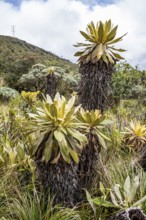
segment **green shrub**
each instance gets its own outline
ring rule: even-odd
[[[14,89],[12,89],[8,87],[0,87],[0,101],[8,101],[13,98],[15,98],[20,94]]]
[[[113,75],[111,84],[112,92],[112,96],[115,101],[115,102],[120,100],[121,99],[128,99],[132,98],[136,99],[140,96],[140,92],[137,92],[136,94],[136,86],[146,86],[146,85],[142,85],[146,82],[144,80],[146,77],[146,72],[144,71],[140,71],[136,66],[135,68],[126,62],[122,62],[122,63],[116,65],[115,73]]]

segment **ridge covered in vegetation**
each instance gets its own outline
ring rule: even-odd
[[[63,59],[52,53],[35,46],[24,41],[13,37],[0,35],[0,75],[6,82],[9,86],[14,88],[16,86],[17,82],[22,75],[28,73],[33,64],[41,63],[48,66],[58,66],[71,71],[76,72],[77,70],[77,65],[72,63],[68,60]]]

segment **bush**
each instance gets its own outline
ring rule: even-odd
[[[140,98],[141,93],[136,89],[138,85],[138,88],[142,86],[146,87],[145,86],[145,84],[146,72],[144,71],[140,71],[136,66],[135,68],[125,62],[124,62],[122,63],[121,63],[116,66],[115,72],[113,75],[111,84],[112,92],[112,98],[114,99],[115,103],[120,101],[120,99],[132,99],[130,98],[136,99]],[[136,90],[137,92],[136,94]]]
[[[0,87],[0,100],[3,101],[8,101],[12,98],[16,98],[19,94],[15,89],[12,89],[8,87]]]
[[[21,78],[19,79],[18,83],[18,87],[21,92],[23,90],[28,91],[40,91],[44,93],[45,93],[46,87],[46,77],[49,71],[50,67],[48,67],[42,64],[37,64],[33,66],[32,67],[28,74],[23,74]],[[77,87],[79,79],[78,75],[74,76],[70,75],[72,74],[70,73],[64,69],[55,66],[54,69],[54,73],[56,80],[57,87],[56,90],[62,95],[68,96],[70,94],[75,90],[77,89]]]

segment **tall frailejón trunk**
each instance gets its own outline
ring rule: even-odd
[[[84,148],[81,156],[80,159],[78,171],[79,171],[78,176],[79,174],[79,184],[81,188],[85,188],[88,190],[92,189],[97,187],[99,182],[99,177],[98,172],[100,164],[99,163],[99,156],[100,148],[97,136],[96,136],[91,133],[89,133],[87,137],[88,139],[88,145]]]
[[[99,109],[102,111],[101,112],[110,105],[109,97],[110,85],[109,86],[114,68],[113,69],[114,65],[110,63],[107,64],[101,60],[100,61],[94,64],[90,62],[86,64],[81,63],[79,68],[80,76],[81,74],[81,79],[79,89],[79,96],[80,104],[81,102],[83,108],[87,110],[92,110]],[[80,183],[84,189],[85,188],[90,189],[98,186],[100,180],[99,177],[100,164],[99,159],[100,147],[97,136],[93,135],[92,132],[88,135],[88,144],[84,149],[81,156],[79,165],[79,169]]]
[[[46,82],[45,89],[45,93],[51,96],[51,98],[55,98],[54,97],[56,93],[56,86],[57,86],[55,74],[54,73],[50,73],[46,75]]]
[[[115,50],[118,52],[124,52],[124,49],[116,49],[113,44],[118,42],[122,39],[124,35],[119,38],[116,38],[116,33],[118,26],[113,27],[110,19],[104,23],[100,21],[95,24],[91,21],[86,28],[86,32],[80,31],[81,34],[88,43],[78,43],[74,46],[82,48],[81,50],[76,52],[75,55],[80,58],[78,60],[80,65],[79,70],[81,77],[78,94],[79,96],[79,101],[82,105],[85,110],[93,110],[97,109],[103,112],[110,104],[109,96],[110,94],[110,84],[112,75],[116,61],[117,61],[123,58],[120,55],[114,52]],[[88,138],[88,144],[82,153],[80,160],[79,173],[83,177],[81,181],[82,183],[87,182],[87,187],[90,189],[96,179],[98,183],[98,174],[97,170],[98,168],[100,147],[98,138],[95,134],[91,132]]]
[[[54,198],[54,204],[61,204],[67,207],[73,207],[80,201],[81,201],[80,195],[82,194],[81,191],[82,190],[79,186],[79,178],[77,174],[78,169],[78,165],[79,164],[75,163],[72,159],[70,164],[66,163],[62,157],[63,156],[60,157],[56,163],[47,162],[47,163],[42,161],[42,158],[44,146],[48,138],[47,134],[42,143],[41,142],[41,147],[37,153],[36,151],[35,157],[36,171],[37,179],[40,184],[41,188],[41,190],[47,198],[48,192],[48,190],[52,198]]]
[[[72,161],[71,162],[70,164],[67,164],[64,160],[60,158],[58,162],[55,164],[51,164],[49,161],[47,164],[39,160],[36,161],[36,171],[38,178],[39,181],[41,181],[42,191],[43,189],[44,194],[48,195],[48,189],[52,198],[54,195],[54,204],[61,204],[67,207],[74,207],[78,202],[82,201],[82,198],[83,192],[80,186],[79,185],[79,178],[77,174],[78,168],[78,164]]]
[[[84,64],[82,62],[80,65],[79,70],[81,77],[79,88],[79,99],[81,104],[84,109],[89,110],[100,109],[103,113],[103,110],[110,106],[109,94],[110,92],[110,83],[113,71],[114,71],[114,65],[110,63],[107,64],[101,59],[96,63],[89,62]]]

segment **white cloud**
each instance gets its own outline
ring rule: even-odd
[[[128,34],[118,46],[127,49],[127,51],[124,55],[129,62],[133,65],[139,64],[141,68],[146,68],[146,54],[145,50],[146,46],[146,30],[145,26],[146,20],[146,9],[145,0],[140,0],[139,5],[136,0],[115,0],[115,3],[108,5],[96,5],[91,9],[87,5],[82,2],[74,0],[45,0],[47,1],[39,0],[23,0],[19,8],[16,8],[10,4],[0,0],[0,34],[5,35],[12,35],[11,30],[11,25],[15,25],[16,35],[19,38],[36,45],[70,60],[75,61],[75,59],[73,55],[76,49],[72,45],[83,40],[78,30],[84,30],[89,21],[105,20],[111,18],[114,24],[119,24],[119,35],[129,32]]]

